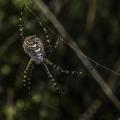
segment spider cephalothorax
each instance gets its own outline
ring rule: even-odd
[[[43,62],[45,54],[44,53],[44,47],[42,41],[43,40],[40,40],[36,35],[33,35],[29,36],[24,39],[23,46],[24,50],[31,58],[35,63],[39,64]]]

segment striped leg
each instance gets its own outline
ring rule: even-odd
[[[31,58],[24,72],[24,76],[23,83],[24,87],[27,87],[27,91],[29,96],[31,95],[31,77],[32,71],[34,67],[34,62]]]
[[[55,50],[58,46],[59,42],[60,38],[59,37],[56,41],[54,48]]]
[[[49,70],[46,64],[44,63],[43,63],[47,74],[50,80],[50,83],[53,88],[56,88],[54,89],[58,92],[56,93],[62,94],[63,94],[63,93],[60,88],[57,84]]]
[[[50,50],[49,53],[53,53],[53,51],[55,51],[55,50],[58,46],[60,38],[57,39],[55,43],[54,47],[51,46],[50,41],[50,40],[47,29],[42,25],[44,33],[45,33],[46,40],[48,45],[48,50]],[[54,50],[51,49],[53,48]]]
[[[48,54],[52,54],[53,50],[52,52],[52,47],[50,43],[50,40],[47,29],[42,25],[43,29],[43,30],[45,34],[47,45],[47,50]]]
[[[73,71],[65,70],[60,67],[57,65],[53,63],[49,60],[45,58],[44,61],[45,63],[49,65],[54,69],[62,73],[76,75],[82,75],[82,72],[77,71]]]
[[[23,17],[24,5],[20,13],[19,21],[19,25],[20,37],[21,40],[24,40],[24,34],[23,31],[24,33],[23,26],[23,19],[22,21]]]

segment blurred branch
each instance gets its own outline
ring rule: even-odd
[[[85,66],[96,81],[100,86],[101,88],[111,101],[120,112],[120,103],[118,99],[114,94],[109,86],[105,83],[103,78],[102,77],[92,65],[89,60],[85,57],[85,55],[82,51],[74,41],[64,28],[54,15],[44,3],[44,2],[40,0],[41,1],[36,0],[35,2],[38,7],[52,23],[63,37],[66,41],[67,40],[66,42],[76,49],[79,50],[79,53],[74,50],[75,54],[77,55],[80,60]],[[90,69],[93,68],[92,70]]]
[[[99,99],[95,99],[93,103],[92,101],[92,103],[88,108],[84,114],[78,119],[81,120],[89,120],[91,117],[92,119],[92,117],[101,106],[102,104],[100,100]]]
[[[6,120],[13,120],[14,118],[15,113],[15,109],[13,105],[13,100],[14,94],[12,89],[10,88],[8,88],[7,91],[7,103],[5,108]]]
[[[89,10],[88,8],[88,13],[86,21],[86,26],[85,33],[89,32],[92,28],[94,23],[96,12],[96,0],[88,0],[88,4]]]

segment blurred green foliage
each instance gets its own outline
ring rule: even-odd
[[[58,64],[64,68],[72,70],[80,70],[84,72],[83,76],[75,76],[65,75],[58,73],[54,70],[50,69],[55,78],[61,85],[61,87],[68,91],[66,95],[60,96],[52,92],[48,84],[48,78],[42,66],[40,65],[36,66],[35,70],[32,77],[32,98],[28,97],[22,83],[23,77],[23,72],[30,58],[24,53],[22,46],[22,42],[20,39],[18,21],[21,9],[24,4],[30,4],[30,8],[40,17],[42,22],[52,29],[55,33],[59,33],[57,31],[51,23],[42,13],[39,8],[35,7],[34,1],[24,0],[0,0],[0,67],[0,120],[67,120],[79,120],[83,114],[96,98],[103,102],[102,106],[98,109],[92,117],[91,120],[117,120],[119,116],[119,113],[113,105],[104,94],[97,83],[95,81],[89,74],[85,68],[74,53],[68,46],[64,44],[60,44],[58,49],[55,54],[51,57],[49,57],[54,63]],[[73,38],[78,45],[86,54],[95,60],[113,69],[119,70],[120,62],[119,54],[120,52],[120,6],[120,0],[65,0],[64,1],[58,0],[43,0],[51,10],[69,33]],[[32,34],[38,34],[44,40],[44,35],[41,28],[35,18],[25,9],[24,18],[25,36]],[[119,90],[120,83],[119,78],[113,74],[112,73],[101,68],[97,68],[101,75],[105,78],[106,82],[110,81],[114,82],[115,94],[120,98]],[[51,40],[54,41],[54,35],[50,31]],[[113,79],[109,76],[113,76],[117,77]]]

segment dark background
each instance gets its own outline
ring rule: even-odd
[[[84,75],[80,76],[64,75],[50,68],[50,70],[56,80],[61,85],[61,89],[66,89],[66,94],[61,96],[53,92],[48,83],[49,80],[44,69],[41,65],[36,66],[33,72],[32,77],[32,88],[31,92],[32,98],[28,96],[26,91],[23,87],[23,73],[28,62],[30,57],[25,54],[22,45],[22,41],[20,40],[19,27],[19,17],[21,9],[23,5],[28,3],[28,1],[22,0],[0,0],[0,120],[119,120],[120,118],[119,112],[113,104],[104,93],[101,89],[99,85],[92,77],[84,66],[75,54],[70,47],[69,47],[64,43],[60,42],[59,46],[57,50],[53,55],[48,57],[52,61],[56,64],[60,65],[62,68],[72,70],[82,71]],[[51,0],[44,0],[45,3],[55,15],[80,48],[84,51],[85,54],[94,60],[116,71],[120,72],[120,60],[119,56],[120,48],[120,1],[118,0]],[[44,41],[45,39],[44,34],[41,27],[32,14],[31,15],[26,9],[24,12],[24,32],[25,36],[33,34],[38,34]],[[103,69],[98,66],[96,68],[100,73],[108,84],[112,87],[115,95],[120,99],[120,77],[109,71]],[[58,32],[51,23],[44,15],[39,8],[36,7],[34,1],[31,1],[29,7],[33,10],[35,14],[41,18],[42,23],[43,23],[57,34],[59,35]],[[51,43],[53,43],[56,39],[51,31],[48,32],[51,38]]]

